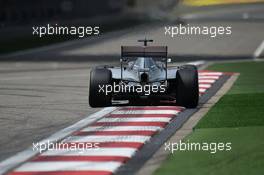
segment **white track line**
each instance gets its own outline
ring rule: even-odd
[[[93,142],[97,143],[104,142],[135,142],[144,143],[151,138],[149,137],[151,136],[139,136],[135,135],[131,136],[132,135],[109,136],[102,136],[100,135],[96,136],[90,135],[92,136],[73,136],[66,140],[64,141],[67,142]]]
[[[210,76],[206,75],[208,76],[202,75],[201,76],[199,75],[198,79],[216,79],[214,80],[219,79],[219,76],[212,76],[214,75]]]
[[[117,156],[132,157],[137,150],[136,148],[91,148],[89,149],[71,150],[64,149],[50,150],[45,152],[40,155],[44,156]]]
[[[191,65],[200,66],[205,64],[205,61],[203,60],[199,60],[197,61],[189,62],[186,64]]]
[[[198,75],[201,76],[220,76],[224,74],[221,72],[199,72]]]
[[[214,80],[210,80],[203,79],[199,80],[199,83],[208,83],[212,84],[216,81]]]
[[[210,88],[212,86],[209,84],[201,84],[203,83],[199,84],[199,88]]]
[[[172,119],[170,118],[165,117],[161,118],[155,117],[151,118],[153,117],[149,117],[143,118],[145,117],[139,118],[125,118],[125,116],[124,114],[124,118],[102,118],[102,119],[98,121],[98,123],[103,122],[111,122],[109,123],[114,122],[168,122]]]
[[[7,78],[3,77],[4,78],[0,78],[0,81],[6,81],[15,80],[19,80],[23,81],[26,80],[39,79],[37,80],[42,79],[46,79],[61,78],[79,77],[88,77],[88,74],[73,74],[69,75],[65,74],[66,75],[55,75],[39,76],[34,76],[36,75],[30,76],[19,76]]]
[[[130,114],[170,114],[175,115],[179,113],[179,111],[173,110],[132,110],[134,111],[130,110],[118,110],[114,111],[110,114],[125,114],[123,115]]]
[[[82,132],[97,131],[157,131],[163,129],[162,127],[154,126],[90,126],[81,130]]]
[[[204,92],[208,89],[201,88],[199,88],[199,92]]]
[[[79,171],[83,170],[96,171],[107,171],[114,172],[118,167],[122,165],[122,163],[118,162],[94,162],[74,161],[66,161],[68,162],[62,161],[55,161],[53,162],[29,162],[24,164],[20,167],[16,169],[16,171],[23,172],[27,171],[28,172],[34,172],[56,171]]]
[[[261,55],[264,49],[264,39],[255,51],[253,55],[254,57],[255,58],[259,58]]]
[[[144,111],[145,109],[143,108],[149,107],[157,108],[154,110],[159,110],[157,109],[162,110],[167,110],[167,107],[174,107],[172,106],[127,106],[123,108],[126,108],[124,109],[129,108],[131,109],[136,108],[142,108]],[[184,109],[184,107],[178,106],[174,108],[176,109],[174,110],[179,111],[179,109]]]

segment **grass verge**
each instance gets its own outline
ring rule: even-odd
[[[180,175],[193,174],[198,175],[211,174],[215,175],[232,174],[240,174],[244,175],[253,174],[261,174],[264,170],[263,164],[264,150],[263,152],[264,142],[263,137],[260,133],[264,133],[264,127],[241,127],[237,128],[208,128],[195,130],[190,136],[185,139],[186,142],[193,143],[198,143],[202,142],[211,143],[226,143],[231,142],[232,151],[217,151],[215,154],[209,152],[211,151],[179,151],[175,153],[170,155],[168,159],[164,163],[161,168],[156,171],[155,175],[170,175],[175,174]],[[213,147],[211,152],[215,152]]]
[[[213,154],[208,151],[178,151],[174,154],[170,154],[169,157],[155,173],[155,175],[180,174],[212,174],[216,175],[225,174],[240,174],[244,175],[253,174],[263,174],[264,170],[264,143],[263,139],[264,129],[264,80],[262,76],[264,73],[264,62],[243,62],[241,63],[235,63],[215,64],[208,69],[213,70],[231,72],[238,72],[241,74],[239,78],[235,83],[231,90],[221,98],[219,102],[208,112],[206,116],[202,118],[195,128],[194,132],[185,138],[185,142],[193,143],[202,142],[210,143],[231,142],[232,147],[231,151],[219,151]]]

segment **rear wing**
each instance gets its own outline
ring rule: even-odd
[[[164,58],[166,59],[165,63],[166,69],[165,80],[167,80],[167,49],[168,51],[167,46],[121,46],[121,62],[120,60],[121,66],[121,82],[123,79],[123,59],[126,57],[143,57],[160,58]]]
[[[121,57],[158,57],[167,58],[167,46],[121,46]]]

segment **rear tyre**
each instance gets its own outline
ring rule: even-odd
[[[184,65],[186,66],[182,66],[177,72],[176,79],[176,104],[188,108],[193,108],[197,107],[199,99],[199,93],[198,76],[198,72],[196,66],[190,65]]]
[[[112,73],[110,70],[102,68],[95,68],[97,69],[93,69],[90,73],[90,79],[89,98],[89,103],[91,107],[104,107],[111,106],[112,94],[113,93],[106,95],[106,93],[101,90],[100,91],[100,87],[105,87],[103,88],[105,92],[105,89],[106,85],[112,85]]]

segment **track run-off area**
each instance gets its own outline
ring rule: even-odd
[[[70,175],[81,175],[85,174],[98,175],[110,175],[116,173],[121,166],[129,163],[132,158],[141,151],[147,143],[152,144],[151,138],[160,134],[161,131],[166,129],[178,115],[189,110],[179,106],[127,106],[125,107],[114,107],[106,108],[94,114],[88,116],[87,119],[92,119],[94,120],[82,127],[77,127],[78,123],[69,127],[71,129],[68,135],[62,138],[58,136],[58,138],[53,137],[53,140],[45,139],[39,142],[44,144],[50,141],[58,144],[63,142],[63,146],[59,146],[54,149],[47,149],[40,153],[36,149],[30,157],[23,156],[23,152],[5,161],[0,164],[2,173],[6,173],[9,175],[59,175],[65,174]],[[231,75],[230,73],[216,72],[201,70],[199,72],[199,89],[201,98],[207,94],[207,93],[222,77]],[[93,145],[87,149],[82,149],[85,144]],[[67,148],[73,148],[73,145],[79,149],[64,149]]]

